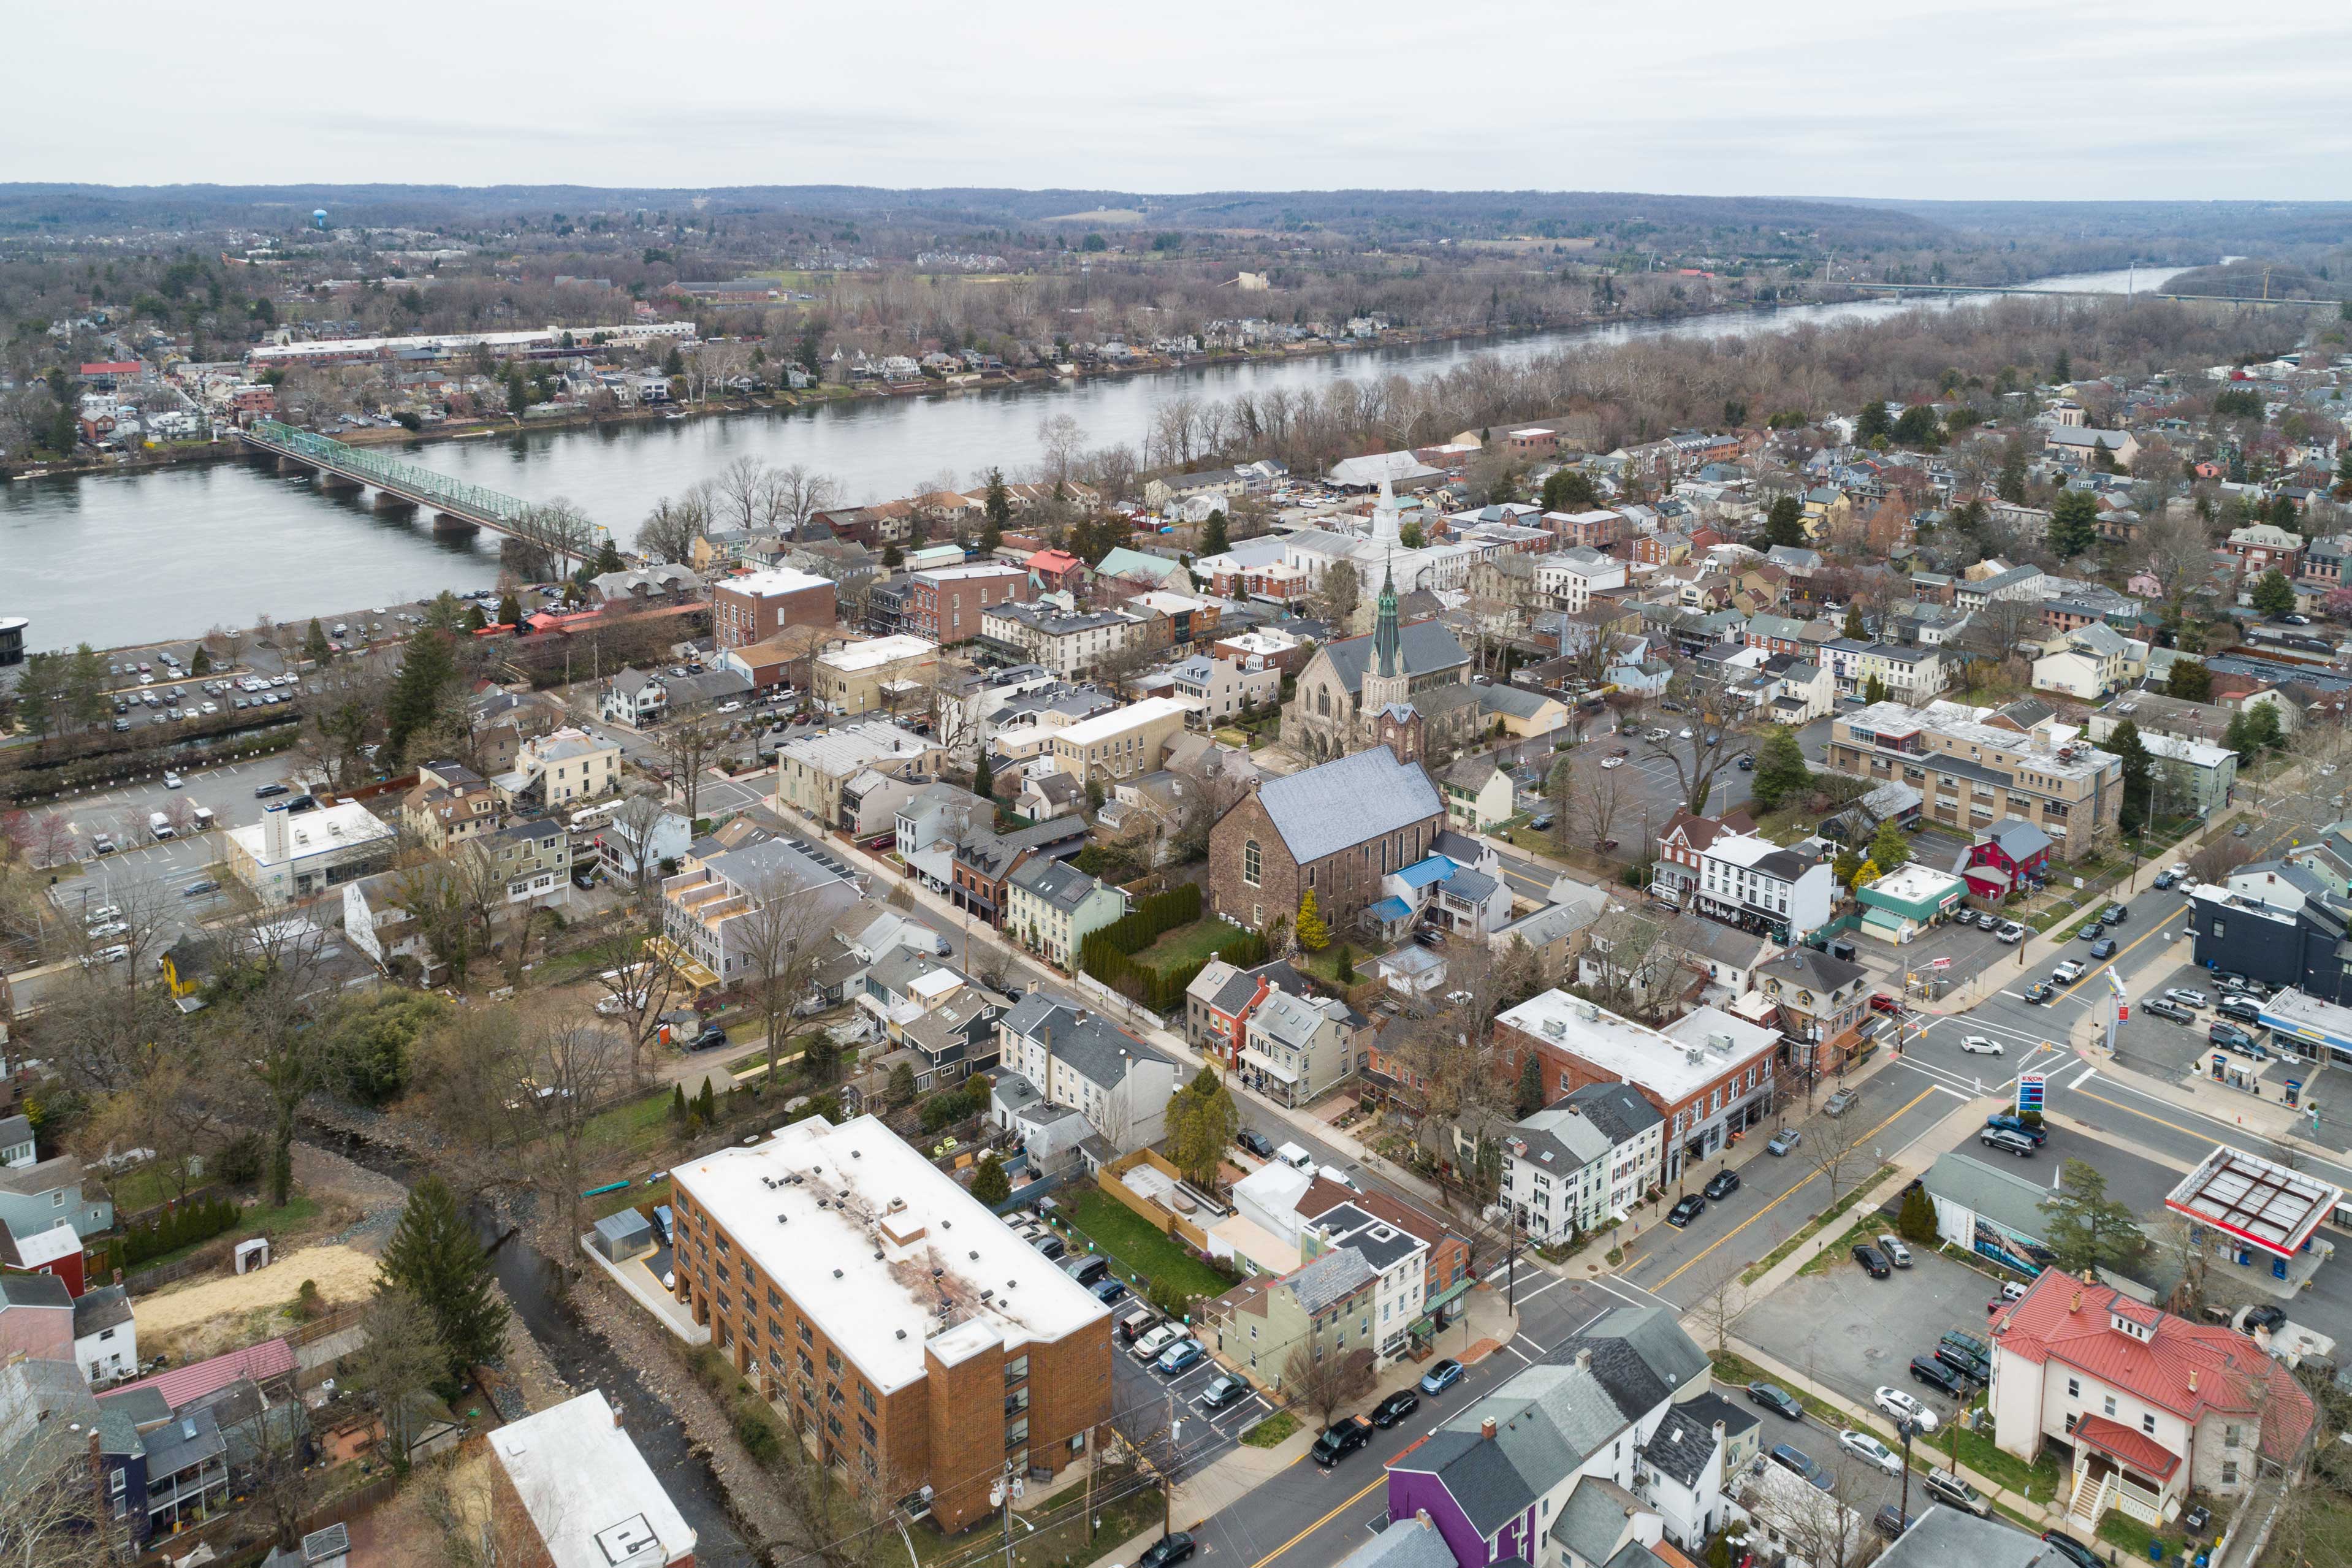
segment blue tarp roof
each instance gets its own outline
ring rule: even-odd
[[[1376,921],[1385,923],[1408,919],[1412,912],[1412,908],[1402,898],[1392,896],[1381,900],[1370,906],[1369,912]]]
[[[1431,855],[1421,861],[1402,868],[1395,874],[1410,888],[1420,889],[1452,877],[1457,868],[1454,862],[1442,855]]]

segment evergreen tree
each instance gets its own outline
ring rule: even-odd
[[[2338,500],[2352,500],[2352,445],[2348,445],[2339,455],[2335,489],[2335,494]],[[2347,305],[2352,305],[2352,300],[2347,300]]]
[[[2253,608],[2266,618],[2273,620],[2294,612],[2297,598],[2293,585],[2277,568],[2273,568],[2264,572],[2252,586],[2250,595]]]
[[[1784,494],[1775,499],[1768,513],[1765,533],[1767,545],[1803,546],[1806,542],[1801,504],[1793,494]]]
[[[385,747],[389,762],[399,762],[411,740],[431,730],[439,717],[444,696],[456,673],[452,648],[446,634],[428,628],[419,630],[409,641],[387,702]]]
[[[2222,740],[2223,747],[2238,754],[2242,765],[2252,762],[2256,747],[2250,734],[2250,721],[2246,713],[2242,710],[2232,714],[2227,725]]]
[[[1000,468],[990,471],[983,504],[983,515],[989,530],[1001,537],[1002,531],[1010,524],[1011,513],[1008,490]]]
[[[2106,1197],[2106,1179],[2094,1165],[2070,1157],[2062,1164],[2058,1188],[2037,1205],[2047,1217],[2042,1238],[2053,1255],[2053,1265],[2078,1276],[2095,1267],[2116,1268],[2135,1261],[2146,1248],[2147,1241],[2127,1204]]]
[[[1907,407],[1894,424],[1892,437],[1898,444],[1927,451],[1938,450],[1943,443],[1942,428],[1932,408],[1920,405]]]
[[[422,618],[425,627],[446,633],[455,633],[462,624],[464,605],[450,590],[443,590],[428,603]]]
[[[975,767],[971,789],[973,794],[984,799],[993,799],[993,770],[987,750],[982,746]]]
[[[1896,870],[1913,858],[1908,841],[1894,820],[1890,819],[1880,824],[1871,842],[1868,852],[1870,860],[1884,873]]]
[[[886,545],[882,559],[882,564],[886,570],[895,571],[903,564],[904,557],[903,552],[896,542]]]
[[[489,624],[478,604],[468,605],[463,627],[469,633],[478,632],[487,628]]]
[[[1916,1182],[1906,1189],[1897,1220],[1897,1232],[1903,1239],[1916,1246],[1929,1246],[1935,1243],[1938,1235],[1933,1205],[1921,1184]]]
[[[454,1380],[470,1365],[500,1357],[509,1310],[492,1289],[492,1277],[484,1250],[447,1185],[438,1175],[427,1175],[413,1191],[383,1255],[380,1268],[383,1284],[405,1289],[427,1309],[436,1321]]]
[[[2061,493],[2053,503],[2046,536],[2052,551],[2063,559],[2072,558],[2089,549],[2096,540],[2096,502],[2089,491],[2071,489]]]
[[[2060,348],[2053,363],[2051,379],[2053,384],[2063,385],[2074,380],[2071,365],[2071,357],[2067,350]]]
[[[304,657],[313,663],[322,665],[331,659],[334,650],[319,620],[313,618],[309,625],[304,646]]]
[[[714,1125],[716,1115],[715,1095],[711,1079],[706,1076],[695,1103],[696,1113],[704,1127]]]
[[[902,1061],[893,1068],[888,1082],[887,1094],[892,1106],[902,1108],[912,1103],[918,1094],[918,1088],[910,1064]]]
[[[620,572],[625,568],[615,542],[608,536],[604,542],[593,563],[593,575],[598,575]]]
[[[1205,525],[1200,546],[1200,553],[1205,555],[1222,554],[1230,548],[1227,520],[1223,509],[1212,510]]]
[[[1775,725],[1769,729],[1758,749],[1752,785],[1752,797],[1764,811],[1771,811],[1808,788],[1811,774],[1794,731],[1785,725]]]
[[[1882,400],[1873,400],[1864,405],[1858,416],[1856,425],[1856,442],[1867,446],[1876,440],[1889,437],[1894,428],[1894,422],[1885,410]]]
[[[2126,718],[2117,724],[2106,739],[2097,743],[2101,749],[2121,759],[2122,769],[2121,825],[2126,832],[2137,832],[2149,819],[2152,760],[2134,720]]]
[[[2002,462],[1996,479],[1996,493],[2000,499],[2012,503],[2021,503],[2024,500],[2027,467],[2027,457],[2022,441],[2013,439],[2005,447]]]
[[[2269,701],[2255,703],[2246,714],[2247,740],[2253,749],[2279,750],[2284,747],[2285,738],[2281,727],[2276,708]]]
[[[673,1100],[670,1109],[671,1120],[682,1125],[688,1119],[689,1111],[682,1083],[674,1084]]]
[[[1571,512],[1593,510],[1599,505],[1600,496],[1591,478],[1580,470],[1562,467],[1546,478],[1540,492],[1540,504],[1545,511]]]
[[[1537,1054],[1529,1052],[1523,1061],[1517,1088],[1516,1108],[1520,1117],[1529,1116],[1544,1109],[1541,1061]]]
[[[211,673],[213,667],[211,657],[205,648],[200,645],[195,650],[190,662],[190,673],[194,676],[203,676]]]
[[[984,1205],[992,1205],[1008,1201],[1012,1195],[1010,1182],[999,1155],[992,1151],[982,1156],[975,1172],[970,1190],[971,1197]]]
[[[1874,673],[1865,679],[1864,696],[1866,703],[1876,703],[1887,700],[1887,690],[1882,679]]]
[[[1301,946],[1312,952],[1319,952],[1328,944],[1330,938],[1328,928],[1318,913],[1315,891],[1311,887],[1303,891],[1298,908],[1296,925],[1297,939]]]
[[[1866,639],[1867,633],[1859,603],[1849,604],[1841,630],[1844,637],[1856,640]]]
[[[2210,700],[2211,693],[2211,673],[2200,660],[2186,658],[2176,658],[2170,666],[2167,679],[2166,693],[2174,698],[2201,702]]]
[[[1344,985],[1352,985],[1357,978],[1351,948],[1348,943],[1342,943],[1337,958],[1337,973],[1339,983]]]

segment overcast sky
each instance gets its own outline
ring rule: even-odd
[[[0,179],[122,184],[367,182],[688,186],[743,184],[1059,186],[1157,192],[1337,187],[1524,188],[1990,199],[2352,198],[2352,6],[2340,0],[2277,0],[2249,11],[2208,0],[1960,0],[1560,3],[1079,4],[1073,0],[870,0],[846,5],[478,0],[222,9],[135,1],[112,6],[24,5],[10,18]]]

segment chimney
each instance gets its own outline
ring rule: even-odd
[[[1727,1429],[1725,1421],[1717,1420],[1712,1425],[1712,1433],[1718,1450],[1723,1448]]]
[[[2198,1381],[2196,1369],[2192,1367],[2189,1371],[2187,1380],[2187,1387],[2189,1392],[2193,1394],[2197,1392]]]
[[[612,1415],[613,1425],[615,1429],[622,1429],[624,1425],[621,1408],[616,1405],[612,1407]]]
[[[1415,1519],[1421,1529],[1427,1531],[1433,1529],[1433,1521],[1426,1509],[1416,1510]]]
[[[1481,1437],[1483,1441],[1491,1441],[1495,1439],[1497,1429],[1496,1419],[1489,1417],[1483,1420],[1481,1429]]]
[[[2069,1310],[2070,1313],[2077,1312],[2081,1310],[2083,1302],[2083,1292],[2078,1289],[2072,1294]]]
[[[1592,1354],[1590,1346],[1580,1348],[1575,1358],[1575,1365],[1580,1371],[1589,1371],[1591,1365]]]

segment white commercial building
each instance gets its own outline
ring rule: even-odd
[[[344,802],[299,813],[274,805],[257,826],[229,828],[226,833],[229,869],[264,905],[277,905],[309,897],[390,866],[397,832],[357,802]]]
[[[1834,910],[1835,879],[1832,867],[1755,834],[1720,833],[1700,853],[1699,877],[1692,896],[1694,910],[1708,918],[1767,935],[1786,946],[1803,942],[1828,923]]]

